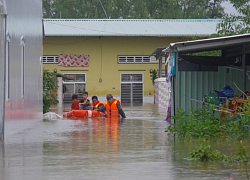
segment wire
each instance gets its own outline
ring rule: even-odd
[[[108,19],[108,17],[103,5],[101,0],[99,0],[100,3],[104,12],[107,19]]]

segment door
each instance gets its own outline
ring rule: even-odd
[[[124,104],[132,105],[135,104],[142,104],[143,102],[143,74],[121,74],[121,103]]]
[[[70,80],[65,80],[63,83],[63,102],[71,102],[72,100],[72,96],[73,94],[77,94],[79,99],[83,98],[82,97],[82,94],[85,90],[86,92],[86,75],[84,74],[64,74],[69,76],[74,79]]]

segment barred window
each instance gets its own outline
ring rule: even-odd
[[[118,63],[157,63],[160,61],[157,59],[153,56],[149,57],[150,56],[118,56]],[[162,57],[162,62],[165,63],[165,57]]]
[[[43,56],[43,63],[58,63],[59,57],[60,56]]]
[[[148,56],[118,56],[118,63],[150,63],[150,57]]]

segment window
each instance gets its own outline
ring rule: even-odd
[[[24,98],[24,87],[25,85],[24,86],[25,81],[24,83],[25,79],[24,73],[25,71],[25,40],[23,36],[22,36],[20,40],[21,50],[21,98]]]
[[[58,63],[59,57],[60,56],[43,56],[43,63]]]
[[[118,63],[157,63],[160,61],[158,60],[153,56],[149,56],[151,57],[147,56],[118,56]],[[165,63],[165,57],[162,57],[162,62]]]
[[[118,63],[149,63],[150,61],[150,60],[149,56],[118,56]]]

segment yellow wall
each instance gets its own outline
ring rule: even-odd
[[[86,73],[86,90],[91,94],[100,95],[104,95],[108,93],[111,93],[115,95],[120,95],[120,73],[142,73],[144,78],[144,95],[148,95],[153,94],[154,90],[151,80],[149,70],[152,69],[158,69],[158,63],[148,63],[118,64],[118,55],[143,55],[148,56],[155,48],[163,46],[168,46],[171,42],[182,41],[186,40],[188,38],[178,39],[180,38],[160,37],[85,37],[45,37],[43,44],[43,55],[76,54],[86,54],[90,55],[89,63],[89,67],[63,67],[56,64],[43,64],[44,68],[52,71],[55,67],[58,73],[71,73],[75,74],[80,73]],[[102,78],[102,83],[98,82],[100,78]],[[115,86],[115,90],[111,89]]]

